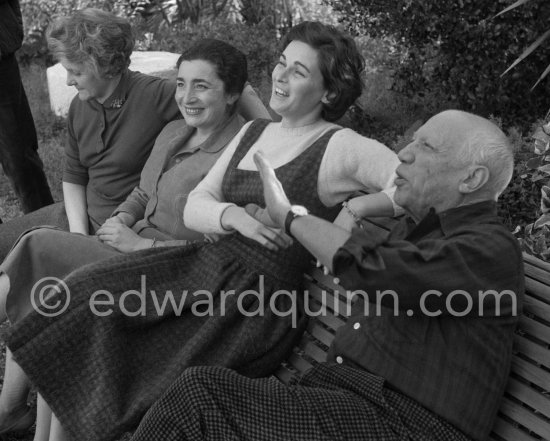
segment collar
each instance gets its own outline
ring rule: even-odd
[[[105,108],[118,109],[122,107],[127,100],[128,92],[130,85],[130,81],[131,73],[127,68],[122,74],[119,82],[117,86],[111,95],[103,102],[102,106]]]
[[[466,224],[471,223],[474,218],[476,223],[483,223],[486,221],[494,221],[497,217],[497,202],[492,200],[487,200],[471,204],[452,208],[443,212],[439,213],[439,216],[441,227],[446,234],[456,230],[464,226]]]
[[[193,153],[200,149],[207,153],[217,153],[227,145],[229,140],[235,137],[241,128],[243,124],[241,117],[236,113],[228,119],[223,126],[219,128],[213,133],[201,144],[192,148],[183,147],[177,154],[187,152]],[[180,140],[186,142],[189,137],[193,134],[196,129],[185,124],[184,120],[182,120],[183,125],[180,130],[178,137]]]
[[[409,233],[408,238],[412,236],[422,236],[438,228],[440,228],[445,235],[449,235],[468,224],[470,224],[475,220],[476,223],[485,223],[489,221],[495,221],[497,218],[497,201],[489,200],[452,208],[437,214],[434,208],[430,208],[428,213],[418,224],[414,224],[411,217],[408,218]]]
[[[228,141],[234,138],[240,130],[244,122],[239,115],[235,111],[235,114],[229,118],[229,120],[215,132],[203,143],[198,147],[203,151],[210,153],[214,153],[218,152],[228,144]]]

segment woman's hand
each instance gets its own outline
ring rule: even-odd
[[[226,209],[222,216],[222,226],[226,229],[232,229],[236,230],[244,236],[254,240],[269,249],[275,251],[286,248],[292,244],[292,239],[280,229],[267,226],[247,213],[243,207],[231,206]]]
[[[147,248],[151,247],[151,240],[143,238],[138,235],[130,228],[121,222],[117,222],[114,218],[109,218],[96,233],[96,234],[101,241],[120,251],[125,253]]]
[[[123,224],[129,227],[133,226],[135,224],[135,220],[133,216],[128,213],[124,212],[120,212],[113,216],[107,219],[106,220],[102,226],[116,224]]]

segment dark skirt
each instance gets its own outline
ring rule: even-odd
[[[119,256],[83,267],[64,278],[72,296],[67,310],[54,318],[32,312],[16,325],[8,344],[15,358],[50,405],[72,440],[110,440],[124,432],[135,428],[146,411],[188,366],[217,365],[232,368],[248,376],[263,376],[272,372],[291,350],[306,323],[302,310],[301,269],[294,272],[284,263],[277,264],[262,250],[236,234],[214,243],[143,251]],[[52,301],[61,300],[61,294],[54,293]],[[91,298],[104,303],[90,305]]]

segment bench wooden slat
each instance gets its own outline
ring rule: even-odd
[[[530,407],[534,409],[539,413],[546,417],[550,417],[550,397],[534,389],[528,385],[510,377],[506,390],[506,394],[515,398],[516,398]],[[550,421],[549,426],[550,428]]]
[[[311,283],[306,286],[310,300],[305,306],[307,311],[321,311],[321,306],[325,306],[327,312],[334,316],[335,311],[339,316],[345,317],[347,313],[347,308],[346,303],[342,301],[331,292],[324,290],[317,285]],[[314,300],[314,302],[310,301]],[[344,322],[342,318],[342,322]]]
[[[546,326],[540,322],[536,321],[529,317],[522,315],[519,320],[519,324],[518,328],[523,332],[529,335],[534,337],[538,340],[550,344],[550,327]]]
[[[333,292],[336,297],[340,300],[345,303],[347,290],[343,287],[339,285],[334,284],[334,276],[329,275],[325,275],[320,268],[314,268],[309,273],[310,281],[316,281],[312,283],[314,283],[322,289],[325,289],[330,292]]]
[[[326,315],[321,314],[314,319],[331,329],[335,331],[344,324],[345,324],[345,321],[341,319],[340,318],[330,314]]]
[[[550,373],[539,366],[531,363],[516,356],[512,359],[512,365],[511,372],[515,375],[526,380],[543,388],[546,386],[550,390]]]
[[[544,439],[550,440],[550,423],[534,413],[512,401],[505,396],[500,406],[500,412],[521,425],[528,428],[531,431],[535,433]]]
[[[292,354],[291,354],[287,361],[288,361],[289,366],[293,367],[294,368],[298,371],[303,373],[304,372],[310,369],[313,365],[309,362],[299,355],[295,353],[294,353]]]
[[[524,266],[525,274],[527,279],[535,279],[542,283],[546,286],[546,294],[548,297],[548,288],[550,285],[550,263],[546,263],[539,260],[527,254],[523,254]]]
[[[516,427],[505,420],[500,416],[498,416],[493,429],[493,434],[499,435],[498,437],[492,436],[490,438],[491,441],[499,441],[503,440],[508,441],[540,441],[538,437],[536,438],[530,435],[524,431]]]
[[[550,304],[544,302],[530,295],[526,295],[524,299],[524,313],[532,314],[550,323]],[[529,288],[527,282],[526,280],[526,288]],[[535,281],[531,281],[531,283],[540,283]]]
[[[515,342],[515,349],[519,352],[525,355],[536,362],[541,364],[547,367],[550,367],[550,351],[547,347],[539,345],[519,335],[516,335]]]
[[[304,342],[299,345],[304,351],[304,355],[308,356],[318,362],[325,362],[327,357],[327,353],[321,348],[312,341],[308,341],[304,337]]]
[[[322,343],[327,347],[331,344],[334,338],[334,334],[331,333],[318,324],[316,321],[310,321],[306,329],[310,334]]]

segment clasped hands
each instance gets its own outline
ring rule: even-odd
[[[131,252],[150,247],[150,239],[143,238],[136,233],[116,214],[115,216],[108,218],[98,230],[96,234],[100,241],[122,252]]]
[[[290,203],[284,192],[281,184],[277,178],[273,169],[261,154],[255,153],[254,159],[263,183],[266,208],[262,208],[255,204],[249,204],[244,207],[231,206],[225,211],[221,221],[224,228],[238,230],[244,236],[254,240],[273,251],[289,247],[293,242],[292,238],[285,233],[283,228],[285,216],[290,208]]]

